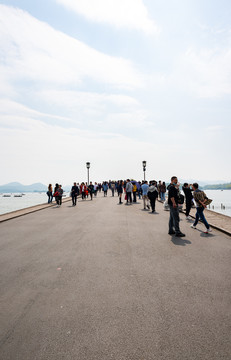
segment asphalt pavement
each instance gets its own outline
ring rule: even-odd
[[[203,234],[204,225],[200,224],[196,230],[190,228],[190,223],[182,213],[180,227],[187,237],[179,238],[168,235],[168,222],[169,212],[164,211],[161,203],[157,203],[156,214],[143,209],[142,199],[133,205],[118,204],[118,196],[112,197],[110,193],[105,198],[100,194],[92,200],[78,200],[77,206],[73,207],[67,200],[61,207],[54,206],[0,223],[0,360],[164,360],[231,360],[231,237],[215,230],[210,234]]]

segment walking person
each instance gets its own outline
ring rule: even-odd
[[[79,194],[79,190],[77,185],[75,181],[74,184],[72,187],[71,191],[72,201],[72,205],[75,206],[76,206],[77,198],[77,197]]]
[[[144,207],[144,210],[146,210],[146,205],[149,210],[150,208],[150,207],[148,203],[149,202],[148,195],[147,197],[149,186],[147,181],[144,181],[144,182],[141,187],[142,191],[142,195]]]
[[[137,200],[137,195],[136,197],[137,193],[137,186],[135,181],[134,180],[133,187],[133,191],[132,189],[133,197],[133,202],[136,203],[137,202],[136,198]]]
[[[58,206],[58,197],[59,195],[58,191],[59,185],[57,182],[55,185],[53,197],[55,197],[55,200]]]
[[[94,187],[94,195],[96,198],[98,190],[98,186],[97,182],[95,182]]]
[[[142,193],[141,184],[140,180],[137,184],[137,191],[139,199],[141,199]]]
[[[161,182],[160,189],[160,197],[162,202],[166,201],[165,200],[166,186],[165,182],[163,182],[162,184]]]
[[[122,204],[122,200],[123,188],[123,182],[122,180],[120,181],[119,182],[117,186],[117,190],[119,198],[119,204]]]
[[[132,203],[132,196],[133,186],[130,180],[128,179],[127,178],[126,187],[127,203],[127,205],[129,201],[130,203],[131,205]]]
[[[190,226],[194,229],[196,229],[196,225],[197,225],[200,218],[202,222],[203,222],[206,228],[204,232],[206,234],[212,231],[205,217],[203,212],[206,207],[206,200],[208,199],[203,191],[199,189],[198,183],[194,183],[192,186],[193,192],[193,197],[196,203],[196,209],[197,209],[196,213],[196,217],[194,223]]]
[[[187,220],[191,219],[189,215],[192,205],[192,202],[193,198],[192,193],[193,189],[191,189],[191,185],[187,184],[189,183],[184,183],[183,187],[182,188],[183,191],[185,195],[186,203],[186,218]]]
[[[59,185],[58,190],[57,188],[58,196],[57,203],[60,207],[62,204],[62,200],[63,192],[62,185]]]
[[[159,180],[158,185],[157,187],[158,191],[159,200],[161,200],[161,180]]]
[[[87,188],[85,184],[84,183],[83,181],[80,186],[81,196],[82,196],[82,200],[85,200],[86,198],[86,194]]]
[[[51,203],[52,203],[53,197],[53,189],[52,184],[49,184],[47,193],[48,199],[48,204]]]
[[[105,182],[103,182],[102,188],[104,193],[104,197],[108,196],[107,195],[108,188],[108,184]]]
[[[178,202],[179,198],[179,193],[177,188],[178,184],[177,185],[178,181],[176,176],[171,177],[171,183],[169,187],[168,188],[168,202],[170,210],[169,226],[169,230],[168,234],[171,235],[175,234],[175,236],[180,237],[184,237],[185,235],[180,231],[179,222],[180,221],[179,216]]]
[[[92,197],[94,192],[94,186],[91,181],[90,184],[88,187],[88,192],[90,195],[92,201]]]
[[[111,187],[112,197],[114,197],[115,189],[115,184],[116,183],[112,182],[110,187],[110,189]]]
[[[149,187],[147,195],[150,201],[151,206],[152,210],[152,213],[156,212],[155,211],[155,206],[156,200],[158,197],[158,193],[157,184],[154,180]]]

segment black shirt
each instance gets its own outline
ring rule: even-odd
[[[175,202],[178,206],[178,191],[175,186],[171,184],[168,189],[168,204],[172,206],[173,206],[173,204],[171,200],[172,196],[175,200]]]
[[[193,190],[188,187],[186,188],[187,187],[182,187],[184,193],[186,198],[186,201],[191,201],[193,199],[192,192]]]
[[[72,190],[71,191],[72,195],[78,195],[79,193],[79,191],[78,186],[74,186],[76,185],[72,186]]]

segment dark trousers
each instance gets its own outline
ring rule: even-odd
[[[53,196],[51,191],[50,193],[49,191],[47,192],[48,196],[48,204],[51,203],[52,203]]]
[[[179,234],[181,232],[179,226],[179,211],[178,207],[176,208],[175,208],[171,205],[169,205],[170,209],[169,227],[169,232],[173,232],[173,228],[175,228],[176,235],[177,234]]]
[[[72,201],[73,205],[76,205],[77,199],[77,194],[73,194],[72,197]]]
[[[85,199],[86,196],[84,190],[82,193],[82,199]]]
[[[132,193],[130,192],[128,192],[126,193],[127,197],[127,204],[129,199],[130,203],[132,203]]]
[[[156,198],[154,199],[150,199],[150,203],[151,205],[152,211],[155,211],[155,208]]]
[[[199,217],[204,224],[207,229],[209,229],[209,225],[205,218],[203,211],[204,211],[204,207],[197,207],[196,218],[194,224],[194,226],[196,226],[199,220]]]
[[[136,202],[136,192],[133,192],[133,202]]]
[[[60,205],[62,204],[62,196],[58,196],[57,199],[57,204]]]
[[[190,216],[189,215],[192,205],[191,200],[187,200],[186,198],[186,216]]]

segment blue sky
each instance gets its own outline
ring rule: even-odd
[[[0,123],[1,169],[0,184],[18,180],[25,184],[34,182],[70,184],[74,181],[86,180],[86,160],[91,162],[90,178],[94,181],[100,181],[105,179],[130,178],[142,179],[142,160],[147,160],[147,177],[168,181],[173,174],[182,179],[194,179],[200,181],[231,181],[230,159],[231,109],[231,2],[227,0],[216,1],[212,0],[167,0],[163,2],[154,0],[16,0],[0,1]]]

